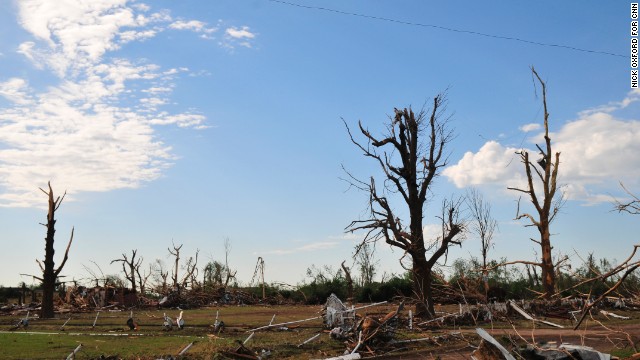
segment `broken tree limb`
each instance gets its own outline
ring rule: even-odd
[[[299,348],[308,343],[318,338],[321,334],[315,334],[315,335],[308,339],[303,342],[297,346]]]
[[[544,324],[559,328],[565,328],[561,325],[557,324],[544,320],[537,319],[533,317],[529,314],[524,311],[523,309],[516,305],[513,301],[509,301],[509,305],[520,314],[527,319],[535,322],[539,322]]]
[[[350,354],[336,357],[322,359],[325,360],[355,360],[360,359],[362,358],[360,354],[358,353],[352,353],[354,354]]]
[[[244,341],[242,344],[244,345],[252,339],[255,334],[255,332],[252,332]]]
[[[439,321],[449,317],[456,316],[460,315],[455,313],[451,313],[440,317],[423,322],[419,323],[418,326],[422,326],[430,323]]]
[[[482,328],[477,328],[476,331],[479,336],[483,339],[483,342],[491,344],[494,347],[499,350],[503,357],[507,360],[515,360],[515,358],[496,340]],[[476,359],[475,355],[481,355],[477,358],[485,358],[481,354],[477,354],[478,351],[481,351],[481,348],[480,348],[474,352],[471,357],[474,359]]]
[[[299,320],[275,324],[272,324],[245,331],[248,332],[254,332],[260,330],[266,329],[268,328],[282,326],[297,323],[309,321],[319,319],[323,317],[321,316],[318,316],[310,318],[301,320]]]
[[[191,342],[191,343],[184,347],[178,354],[178,356],[182,356],[183,355],[193,346],[195,342]]]
[[[362,344],[362,331],[360,331],[359,334],[358,338],[358,342],[357,344],[352,351],[351,354],[355,354]]]
[[[79,352],[83,345],[81,344],[79,344],[68,356],[66,359],[66,360],[70,360],[75,359],[75,355]]]
[[[610,288],[598,298],[589,304],[585,306],[582,310],[582,314],[576,325],[574,327],[574,331],[578,328],[588,313],[589,313],[590,309],[601,301],[614,291],[623,283],[627,276],[637,269],[640,265],[640,260],[632,266],[628,267],[622,277]],[[632,257],[635,252],[640,245],[634,245],[634,251]]]
[[[95,318],[93,323],[92,328],[95,328],[100,312],[98,311]]]
[[[67,323],[71,320],[71,317],[69,317],[63,324],[60,328],[61,331],[64,331],[64,328]]]
[[[600,310],[600,313],[608,317],[613,317],[618,319],[627,320],[631,319],[630,317],[618,315],[614,313],[605,311],[606,310]]]
[[[365,305],[358,307],[345,310],[344,312],[351,312],[362,309],[380,305],[385,304],[389,301],[384,301],[375,303]]]

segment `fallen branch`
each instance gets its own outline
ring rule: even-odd
[[[275,324],[272,324],[245,331],[248,332],[254,332],[260,330],[266,329],[268,328],[282,326],[291,324],[304,322],[319,319],[323,317],[321,316],[316,316],[316,317],[300,320],[293,321]]]
[[[521,308],[514,303],[513,301],[509,301],[510,306],[524,317],[529,320],[536,322],[538,322],[559,328],[564,328],[562,325],[556,324],[548,321],[537,319],[533,317],[527,313]]]

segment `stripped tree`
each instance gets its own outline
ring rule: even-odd
[[[416,115],[409,107],[402,110],[394,109],[394,114],[387,126],[388,133],[380,138],[373,135],[359,123],[359,128],[367,143],[356,141],[345,121],[351,141],[362,151],[364,156],[373,159],[380,167],[384,173],[382,186],[377,185],[373,175],[368,182],[360,181],[350,174],[350,184],[368,193],[369,197],[369,219],[352,221],[346,230],[350,232],[361,230],[367,231],[362,243],[384,240],[387,244],[401,249],[410,256],[412,263],[411,269],[414,293],[418,301],[416,308],[418,315],[426,317],[434,317],[434,307],[432,289],[433,271],[437,261],[447,253],[449,246],[460,243],[457,237],[464,230],[459,218],[460,201],[444,201],[442,209],[442,235],[433,242],[426,243],[423,230],[423,220],[427,197],[434,179],[447,164],[447,160],[444,151],[447,144],[452,140],[453,134],[446,128],[447,120],[442,118],[446,101],[444,94],[440,94],[433,99],[433,106],[429,116],[424,109]],[[401,220],[395,207],[386,195],[399,194],[405,205],[410,218],[408,227]]]
[[[121,262],[123,271],[125,277],[130,283],[132,292],[135,293],[137,292],[136,281],[136,274],[140,275],[139,274],[139,269],[142,263],[143,259],[141,257],[136,260],[137,249],[132,250],[131,260],[128,258],[126,254],[122,253],[122,258],[113,260],[111,262],[112,265],[115,262]]]
[[[487,263],[489,249],[493,246],[493,238],[494,232],[497,226],[497,221],[491,216],[491,205],[486,201],[478,190],[474,188],[467,191],[466,201],[471,215],[471,228],[479,237],[481,241],[482,269],[482,275],[485,293],[486,297],[489,291]]]
[[[534,164],[530,158],[528,151],[522,150],[517,153],[525,167],[527,182],[526,188],[508,187],[508,189],[526,194],[535,210],[535,215],[528,213],[520,213],[519,203],[516,215],[516,220],[526,219],[530,222],[526,226],[535,226],[539,233],[539,240],[530,239],[541,247],[541,262],[520,262],[541,268],[543,289],[543,296],[548,299],[555,293],[556,278],[555,273],[556,264],[553,263],[550,226],[558,213],[563,201],[562,193],[557,193],[557,178],[560,155],[559,151],[553,155],[548,123],[549,114],[547,109],[546,92],[546,85],[532,66],[532,71],[542,88],[544,115],[544,132],[545,149],[536,144],[540,152],[541,158]]]
[[[54,247],[55,225],[55,214],[62,202],[66,193],[61,197],[55,197],[50,182],[48,182],[48,192],[41,188],[39,189],[48,196],[48,206],[47,223],[42,225],[47,228],[45,243],[45,255],[44,264],[38,260],[36,260],[43,274],[42,278],[35,277],[42,281],[43,293],[41,312],[41,318],[54,318],[54,303],[53,298],[58,278],[67,260],[70,247],[72,243],[74,232],[74,228],[72,228],[70,239],[66,248],[63,259],[59,266],[55,268],[54,256],[55,252]]]

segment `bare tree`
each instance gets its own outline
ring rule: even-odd
[[[351,275],[350,269],[345,264],[346,260],[341,263],[341,267],[344,273],[345,279],[347,286],[347,301],[352,302],[354,302],[354,292],[353,281]]]
[[[183,245],[177,246],[176,245],[172,243],[173,248],[173,252],[172,250],[168,248],[169,254],[174,256],[175,258],[174,262],[175,261],[173,269],[172,281],[172,285],[175,290],[179,287],[179,279],[178,277],[179,269],[180,251]]]
[[[137,292],[136,283],[136,274],[139,270],[143,260],[141,257],[136,260],[137,249],[132,250],[132,251],[131,259],[128,259],[127,255],[123,253],[122,258],[113,260],[111,262],[112,265],[115,262],[121,262],[123,271],[125,277],[130,283],[132,292],[135,293]]]
[[[364,242],[360,244],[356,249],[356,263],[360,271],[360,286],[365,286],[371,284],[376,273],[376,266],[378,263],[374,258],[375,253],[374,248],[372,244]]]
[[[136,275],[137,275],[140,292],[140,293],[144,295],[146,293],[147,285],[148,280],[151,276],[153,272],[153,268],[151,264],[149,264],[149,272],[143,272],[142,274],[140,270],[141,266],[136,267]]]
[[[163,294],[167,294],[168,290],[168,285],[167,280],[169,276],[169,271],[165,267],[164,262],[160,259],[156,259],[155,263],[151,267],[151,269],[156,288],[159,292]]]
[[[477,189],[473,188],[467,191],[466,201],[470,211],[472,220],[471,223],[471,228],[479,237],[481,241],[482,267],[483,280],[485,292],[486,297],[489,289],[487,263],[489,249],[493,246],[493,236],[497,226],[497,221],[491,216],[491,207],[490,203],[486,202],[480,192]]]
[[[379,187],[372,176],[369,182],[361,181],[349,174],[351,184],[368,193],[370,215],[368,219],[353,221],[346,229],[351,232],[362,230],[367,230],[363,243],[382,239],[388,244],[401,249],[412,258],[413,289],[418,301],[416,310],[419,316],[434,317],[434,312],[432,290],[433,268],[440,257],[446,254],[450,245],[461,243],[456,238],[463,230],[463,226],[459,219],[459,202],[445,201],[441,218],[443,226],[441,237],[429,245],[431,253],[428,258],[423,231],[423,219],[427,196],[433,180],[448,163],[443,151],[454,135],[446,127],[447,119],[442,119],[446,101],[442,93],[434,98],[430,116],[423,110],[416,115],[409,107],[402,110],[394,109],[394,115],[387,127],[388,133],[381,138],[374,136],[359,123],[359,128],[367,143],[357,142],[345,122],[351,141],[368,157],[377,162],[384,174],[383,186]],[[388,194],[399,194],[405,205],[410,217],[408,227],[403,223],[387,197]],[[426,135],[426,141],[423,140],[422,135]]]
[[[186,262],[184,267],[185,273],[180,282],[182,288],[186,288],[189,286],[193,288],[198,285],[197,279],[198,273],[197,265],[199,252],[197,248],[196,252],[195,257],[189,257]]]
[[[65,251],[63,259],[58,268],[55,268],[54,257],[55,250],[54,249],[55,223],[55,214],[62,202],[66,193],[61,197],[55,197],[50,182],[48,182],[48,192],[40,188],[40,190],[48,196],[48,206],[47,223],[42,225],[46,227],[47,231],[45,241],[45,253],[44,266],[38,259],[37,261],[43,274],[42,278],[37,278],[42,281],[43,289],[43,295],[41,313],[41,318],[54,318],[54,310],[53,297],[56,285],[56,281],[67,260],[70,247],[72,243],[74,232],[74,228],[72,228],[71,235]]]
[[[226,276],[224,284],[225,289],[227,287],[230,281],[236,277],[237,271],[231,271],[228,260],[230,252],[231,252],[231,242],[229,238],[227,237],[224,242],[225,254],[225,262]]]
[[[185,272],[183,276],[179,278],[180,262],[180,251],[183,245],[177,246],[172,243],[173,251],[169,247],[168,250],[169,254],[175,257],[172,276],[172,286],[174,291],[181,292],[181,289],[185,288],[190,284],[194,287],[197,283],[197,278],[198,272],[197,265],[199,250],[196,250],[195,257],[188,258],[184,267]],[[161,277],[169,276],[160,273]]]
[[[528,151],[522,150],[517,153],[525,167],[527,179],[527,185],[525,189],[510,187],[508,189],[520,192],[529,196],[531,204],[534,206],[537,217],[528,213],[520,213],[519,204],[516,216],[517,220],[527,218],[529,222],[528,226],[535,226],[540,234],[539,240],[530,239],[541,247],[541,261],[538,263],[524,262],[541,268],[544,297],[548,299],[555,293],[556,276],[552,255],[550,225],[555,218],[562,204],[563,199],[561,193],[556,196],[557,186],[557,177],[559,164],[560,152],[556,152],[553,156],[548,123],[549,114],[547,109],[546,90],[546,84],[532,66],[532,71],[542,88],[544,113],[545,149],[537,145],[542,157],[534,164],[530,159]],[[537,189],[535,184],[540,184]],[[536,165],[540,167],[540,171]]]

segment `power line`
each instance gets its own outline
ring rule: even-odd
[[[358,17],[401,24],[406,25],[438,29],[453,32],[462,33],[504,40],[515,41],[534,45],[561,48],[577,51],[605,55],[626,58],[629,56],[604,51],[594,50],[559,44],[546,43],[514,37],[489,34],[476,31],[458,29],[437,25],[412,22],[388,18],[378,16],[355,13],[339,10],[323,7],[298,4],[280,0],[268,0],[268,1],[296,7],[314,10],[317,10]]]

